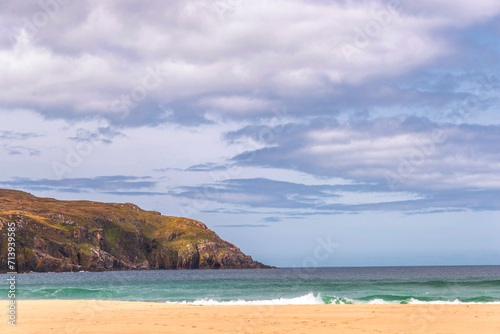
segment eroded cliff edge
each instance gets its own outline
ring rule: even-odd
[[[234,245],[221,239],[215,232],[209,229],[201,222],[185,218],[163,216],[156,212],[143,210],[133,204],[103,203],[87,201],[63,201],[47,198],[39,198],[24,192],[12,190],[0,189],[0,272],[7,272],[7,224],[14,222],[16,226],[16,252],[18,272],[43,272],[127,270],[186,269],[241,269],[272,268],[252,259]]]

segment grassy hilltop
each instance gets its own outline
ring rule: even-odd
[[[24,192],[12,190],[0,189],[0,272],[7,272],[7,227],[9,222],[16,222],[16,246],[17,268],[19,272],[34,271],[38,272],[57,271],[80,271],[170,269],[204,269],[269,268],[241,252],[235,245],[223,240],[201,222],[185,218],[163,216],[157,212],[143,210],[133,204],[102,203],[87,201],[63,201],[47,198],[39,198]]]

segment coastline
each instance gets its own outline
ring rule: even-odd
[[[143,302],[82,300],[17,300],[17,326],[13,327],[7,324],[7,317],[2,317],[0,332],[5,333],[121,333],[291,333],[363,333],[431,333],[440,334],[451,333],[455,334],[476,333],[487,334],[500,333],[500,304],[422,305],[365,304],[343,305],[187,305]],[[7,310],[8,300],[1,300],[0,309]]]

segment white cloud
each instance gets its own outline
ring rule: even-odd
[[[377,2],[340,2],[272,1],[258,0],[250,2],[177,1],[169,2],[151,1],[146,4],[123,1],[108,0],[83,2],[61,6],[50,21],[27,43],[19,43],[0,50],[2,89],[0,93],[0,103],[10,106],[28,106],[50,112],[54,109],[65,110],[58,115],[70,117],[76,113],[110,112],[110,105],[123,94],[127,94],[143,79],[145,67],[160,65],[169,76],[147,96],[164,104],[188,100],[194,107],[206,106],[243,112],[267,109],[269,101],[259,96],[260,92],[270,92],[278,98],[323,96],[332,93],[330,84],[361,83],[376,77],[387,77],[400,75],[449,53],[454,49],[445,39],[435,34],[436,29],[451,27],[466,13],[470,14],[462,26],[492,16],[500,10],[494,0],[475,3],[469,1],[453,2],[448,1],[424,2],[426,6],[437,10],[429,17],[420,14],[423,5],[405,1],[399,7]],[[29,8],[17,6],[19,22],[10,29],[19,33],[24,24],[22,18],[31,18],[35,10],[42,11],[40,7]],[[141,21],[136,21],[140,12]]]
[[[401,0],[401,7],[405,10],[417,14],[434,17],[439,17],[446,21],[446,23],[455,26],[464,26],[470,24],[475,21],[491,18],[497,15],[500,11],[500,3],[495,0],[484,0],[480,1],[460,0],[456,1],[450,0],[425,0],[419,1],[405,0]]]
[[[264,111],[268,111],[272,108],[272,104],[268,101],[262,99],[256,98],[250,98],[243,96],[229,96],[225,97],[216,97],[204,99],[200,102],[201,105],[210,108],[212,108],[217,111],[241,112]]]
[[[268,144],[268,148],[253,152],[254,159],[248,162],[243,157],[240,163],[261,166],[290,168],[320,176],[327,176],[367,182],[374,182],[385,188],[396,188],[393,190],[416,189],[420,191],[432,189],[499,189],[500,181],[498,170],[500,163],[498,156],[491,147],[491,141],[498,141],[497,127],[463,126],[445,126],[440,128],[437,124],[428,123],[421,119],[401,118],[380,119],[359,123],[344,122],[333,126],[315,123],[307,126],[302,125],[291,128],[285,135],[277,136]]]
[[[110,62],[103,58],[86,53],[75,57],[54,53],[48,48],[34,45],[31,41],[19,38],[18,42],[10,49],[0,50],[0,61],[3,65],[0,70],[0,85],[5,88],[0,91],[0,99],[4,105],[41,108],[45,109],[66,107],[75,112],[93,112],[97,111],[104,112],[109,111],[109,101],[104,100],[102,95],[112,90],[113,83],[120,79]]]

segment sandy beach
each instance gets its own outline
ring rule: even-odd
[[[8,326],[6,316],[0,325],[0,333],[121,333],[308,333],[422,333],[449,334],[474,333],[489,334],[500,333],[500,305],[288,305],[272,306],[268,305],[220,306],[201,306],[155,303],[102,301],[18,301],[16,327]],[[9,303],[3,300],[0,304],[5,311]]]

